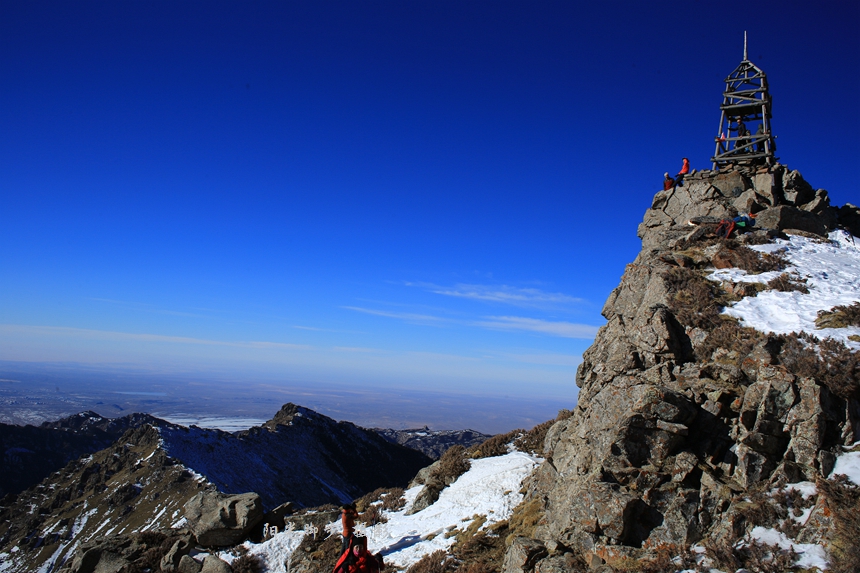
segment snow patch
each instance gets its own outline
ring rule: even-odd
[[[772,244],[752,246],[754,250],[767,253],[782,252],[793,266],[785,270],[797,278],[805,278],[810,292],[806,294],[796,292],[763,291],[754,297],[746,297],[726,309],[725,314],[739,319],[745,325],[767,333],[786,334],[793,332],[807,332],[821,338],[831,337],[845,343],[854,350],[860,350],[860,343],[847,339],[852,335],[860,335],[860,327],[850,327],[835,329],[816,329],[815,322],[819,310],[828,310],[837,305],[850,305],[860,300],[860,246],[856,245],[852,236],[844,231],[835,231],[829,234],[829,243],[799,236],[791,236],[788,240],[778,239]],[[718,282],[728,281],[732,282],[765,283],[783,273],[773,272],[750,275],[739,269],[719,269],[707,277]]]
[[[771,546],[777,546],[781,549],[786,550],[793,549],[798,555],[795,565],[799,567],[808,568],[816,567],[822,570],[826,570],[828,565],[824,548],[815,544],[802,544],[793,542],[782,533],[774,529],[755,526],[750,535],[752,539]]]

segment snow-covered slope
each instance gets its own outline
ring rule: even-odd
[[[406,506],[398,511],[384,512],[387,522],[368,527],[358,527],[359,533],[367,537],[370,551],[384,554],[387,563],[405,569],[430,553],[450,548],[455,542],[454,532],[466,530],[475,520],[484,520],[479,530],[485,530],[495,523],[508,519],[523,497],[519,492],[525,479],[542,460],[518,451],[501,456],[473,460],[470,469],[442,492],[435,503],[411,516],[407,514],[423,486],[417,486],[406,491]],[[269,571],[286,573],[290,556],[306,534],[302,531],[281,532],[261,544],[246,543],[249,552],[263,558]],[[339,536],[340,522],[335,520],[326,529],[326,534]]]
[[[709,278],[716,281],[766,283],[786,271],[796,279],[805,280],[809,293],[767,290],[754,297],[745,297],[724,312],[739,319],[745,325],[767,333],[786,334],[793,332],[807,332],[820,338],[832,337],[845,343],[855,350],[860,349],[860,343],[848,338],[860,335],[860,327],[816,329],[815,320],[819,310],[828,310],[837,305],[848,305],[860,301],[860,247],[853,236],[843,231],[836,231],[829,234],[830,242],[792,234],[787,240],[777,239],[772,243],[751,247],[757,251],[771,253],[780,252],[793,266],[784,270],[751,275],[740,269],[723,269],[715,271]]]

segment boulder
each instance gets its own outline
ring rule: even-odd
[[[502,569],[503,573],[530,573],[535,570],[535,564],[541,559],[548,555],[546,547],[538,540],[525,537],[516,537],[506,552],[503,567]]]
[[[246,539],[252,528],[260,523],[264,515],[260,497],[255,493],[228,495],[215,492],[200,492],[185,504],[185,516],[199,544],[209,547],[232,546]]]
[[[194,559],[187,555],[183,555],[180,560],[178,565],[175,570],[178,573],[200,573],[202,569],[202,564],[198,562]],[[165,571],[164,569],[161,570]]]
[[[821,217],[807,211],[802,210],[795,207],[784,205],[768,208],[758,214],[756,220],[756,226],[770,229],[774,229],[782,231],[788,229],[796,229],[816,234],[816,235],[825,236],[828,230],[826,223]]]
[[[207,555],[204,559],[200,573],[234,573],[230,565],[215,555]]]
[[[194,545],[191,535],[186,535],[176,540],[171,547],[163,557],[160,564],[161,570],[167,573],[171,573],[179,570],[180,561],[190,552]]]
[[[852,234],[852,235],[860,237],[860,207],[847,203],[838,209],[838,223]]]
[[[798,171],[794,170],[787,173],[783,176],[783,197],[788,204],[798,206],[803,205],[813,200],[815,196],[815,192],[811,185],[805,181]]]

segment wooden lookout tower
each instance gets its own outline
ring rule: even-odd
[[[747,59],[747,41],[745,32],[744,37],[744,54],[742,63],[725,79],[726,87],[720,108],[721,116],[715,151],[712,161],[714,169],[731,164],[763,164],[774,165],[775,139],[771,131],[771,99],[768,89],[766,74]]]

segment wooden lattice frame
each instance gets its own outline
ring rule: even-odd
[[[771,132],[771,99],[769,94],[766,74],[747,58],[746,33],[744,43],[744,57],[741,63],[725,80],[726,84],[723,101],[720,107],[721,115],[714,156],[711,158],[714,169],[730,164],[763,162],[771,165],[776,161],[774,137]],[[744,137],[732,136],[733,124],[739,118],[745,121],[759,122],[761,130]]]

